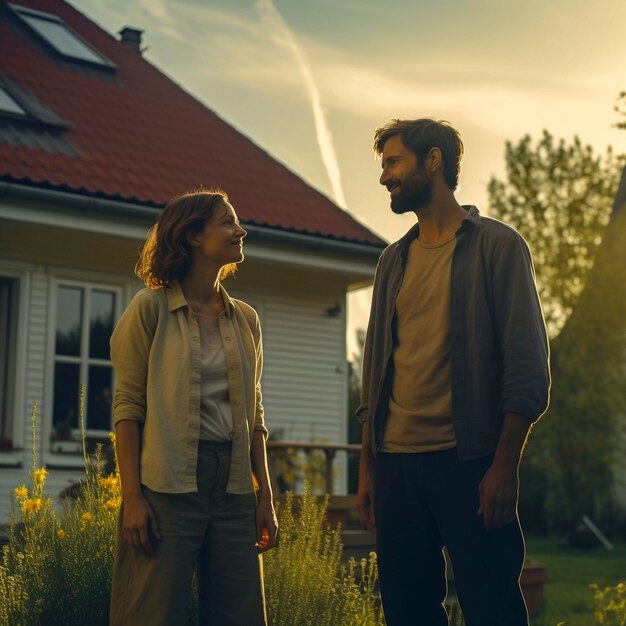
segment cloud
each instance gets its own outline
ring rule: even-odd
[[[272,23],[272,31],[278,36],[280,41],[287,47],[301,75],[314,117],[317,140],[322,160],[331,184],[335,200],[341,207],[346,207],[346,202],[342,187],[340,170],[334,146],[332,134],[323,109],[319,90],[308,63],[288,25],[276,9],[271,0],[258,0],[257,5],[258,10]]]

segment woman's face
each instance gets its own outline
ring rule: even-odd
[[[243,252],[243,238],[248,234],[240,225],[235,211],[231,204],[225,201],[217,206],[212,216],[206,223],[203,230],[193,235],[192,242],[198,253],[207,259],[221,266],[242,261],[244,257]]]

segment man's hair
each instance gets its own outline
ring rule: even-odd
[[[440,148],[443,159],[443,176],[448,187],[454,191],[457,187],[461,161],[464,153],[464,148],[459,132],[447,121],[430,118],[423,118],[411,120],[401,120],[396,118],[381,127],[377,128],[374,135],[374,150],[377,155],[381,156],[386,142],[391,136],[400,135],[403,145],[415,154],[420,164],[433,147]]]
[[[140,252],[140,256],[135,268],[135,273],[147,287],[154,289],[168,286],[183,279],[191,267],[193,258],[192,248],[187,239],[188,231],[201,232],[207,222],[213,215],[216,209],[229,200],[227,194],[219,188],[201,189],[179,195],[168,203],[158,218],[157,223],[151,228]],[[222,280],[236,271],[236,264],[229,264],[222,268],[218,279]]]

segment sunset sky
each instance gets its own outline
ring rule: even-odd
[[[618,152],[626,151],[626,132],[611,127],[619,119],[612,109],[619,91],[626,89],[626,3],[622,0],[525,0],[491,0],[422,2],[418,0],[177,0],[72,0],[72,4],[113,34],[126,25],[144,29],[145,57],[239,130],[390,242],[402,235],[416,218],[390,215],[387,191],[378,185],[380,165],[371,150],[373,130],[393,117],[431,116],[449,120],[462,134],[466,150],[457,198],[463,203],[472,203],[488,214],[486,186],[491,174],[502,175],[505,140],[516,140],[527,132],[538,139],[543,128],[569,140],[576,134],[601,151],[610,143]],[[353,301],[353,323],[361,323],[367,303],[363,298]]]

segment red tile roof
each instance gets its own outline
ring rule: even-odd
[[[118,41],[63,0],[14,0],[18,5],[56,15],[116,65],[116,80],[106,79],[100,73],[73,68],[71,62],[56,60],[53,54],[45,54],[9,20],[0,19],[0,73],[27,91],[72,125],[63,135],[79,153],[78,157],[51,151],[0,143],[0,179],[151,205],[161,206],[178,193],[202,185],[219,185],[227,191],[243,222],[337,239],[380,245],[385,244],[382,240],[174,83],[129,46]]]

